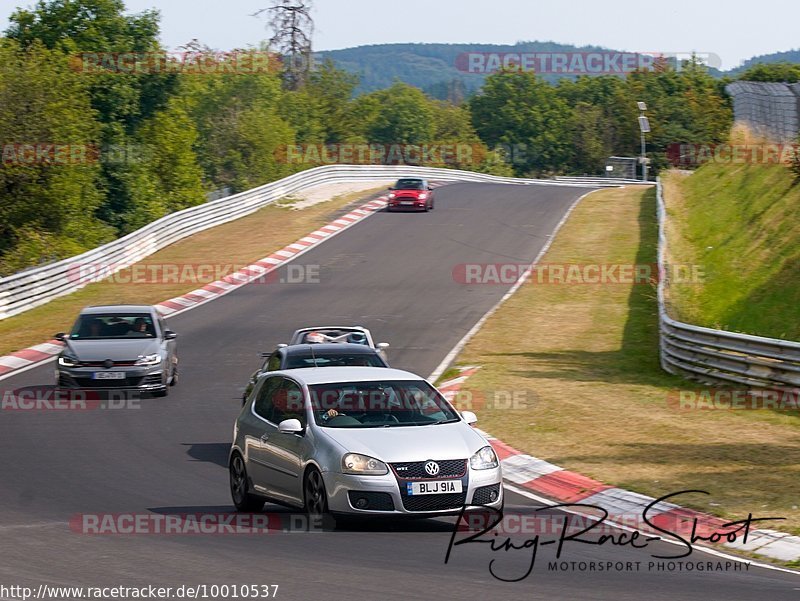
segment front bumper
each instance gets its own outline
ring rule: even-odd
[[[427,200],[422,200],[414,198],[403,198],[399,199],[392,199],[388,201],[388,208],[393,210],[397,209],[416,210],[425,209],[429,201]]]
[[[59,388],[87,390],[126,390],[146,392],[163,391],[166,387],[166,378],[164,372],[164,362],[157,365],[137,367],[133,366],[115,367],[108,369],[96,367],[82,367],[70,368],[58,365],[55,372],[56,384]],[[124,372],[125,376],[123,379],[95,379],[94,374],[103,372]]]
[[[429,517],[444,515],[454,515],[460,513],[465,505],[476,504],[499,509],[503,503],[502,473],[500,467],[489,470],[474,470],[470,468],[462,478],[441,478],[441,480],[462,480],[462,493],[450,494],[409,496],[402,492],[410,481],[398,477],[390,470],[388,474],[381,476],[360,476],[331,472],[323,474],[328,496],[329,510],[333,513],[355,515]],[[366,508],[356,508],[356,503],[363,499],[368,503]]]

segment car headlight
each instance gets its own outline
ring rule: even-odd
[[[427,199],[428,195],[427,193],[422,193],[418,195],[419,200],[423,200]]]
[[[470,467],[475,470],[484,470],[497,468],[499,464],[498,459],[496,454],[491,446],[486,446],[481,449],[470,458]]]
[[[354,453],[349,453],[344,456],[342,460],[342,471],[347,474],[364,475],[384,475],[388,473],[388,466],[383,462],[371,457]]]
[[[396,194],[392,192],[388,196],[389,199],[394,199],[396,196]]]
[[[156,365],[161,362],[161,355],[158,353],[148,355],[144,356],[140,356],[138,360],[135,363],[135,365],[140,366],[149,366]]]
[[[79,367],[80,363],[76,356],[68,355],[65,354],[58,357],[58,365],[65,367]]]

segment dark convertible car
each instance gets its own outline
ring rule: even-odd
[[[260,368],[251,377],[243,395],[243,402],[245,402],[260,375],[266,372],[282,370],[321,367],[365,366],[372,367],[388,367],[387,362],[376,348],[359,344],[331,343],[333,344],[300,344],[288,346],[283,346],[271,353],[263,353],[265,360]]]

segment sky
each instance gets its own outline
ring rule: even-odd
[[[752,0],[707,0],[703,2],[655,2],[567,0],[545,2],[538,0],[313,0],[316,27],[314,50],[328,50],[371,44],[398,42],[487,43],[512,44],[518,41],[551,41],[581,45],[594,45],[634,52],[683,53],[709,53],[718,56],[724,69],[735,67],[751,56],[800,48],[800,0],[781,0],[759,3]],[[125,0],[130,13],[155,7],[162,13],[162,41],[167,48],[174,49],[195,38],[215,49],[223,50],[253,46],[268,37],[264,20],[249,15],[270,4],[270,0]],[[0,29],[8,26],[7,18],[16,6],[33,4],[32,0],[0,0]]]

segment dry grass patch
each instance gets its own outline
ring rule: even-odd
[[[797,412],[757,411],[678,411],[667,402],[670,391],[695,387],[683,380],[664,373],[659,366],[656,292],[652,285],[610,284],[603,285],[527,284],[504,305],[468,345],[457,362],[484,367],[467,382],[466,389],[490,401],[499,390],[504,399],[515,392],[524,402],[515,409],[487,406],[479,410],[480,427],[525,452],[614,485],[657,497],[683,489],[706,489],[711,496],[694,495],[683,498],[681,503],[722,516],[740,518],[750,513],[789,518],[773,527],[800,532],[800,467],[795,459],[800,449],[800,417]],[[654,264],[656,259],[657,226],[654,189],[631,188],[597,191],[584,199],[561,231],[542,263],[557,264]]]

